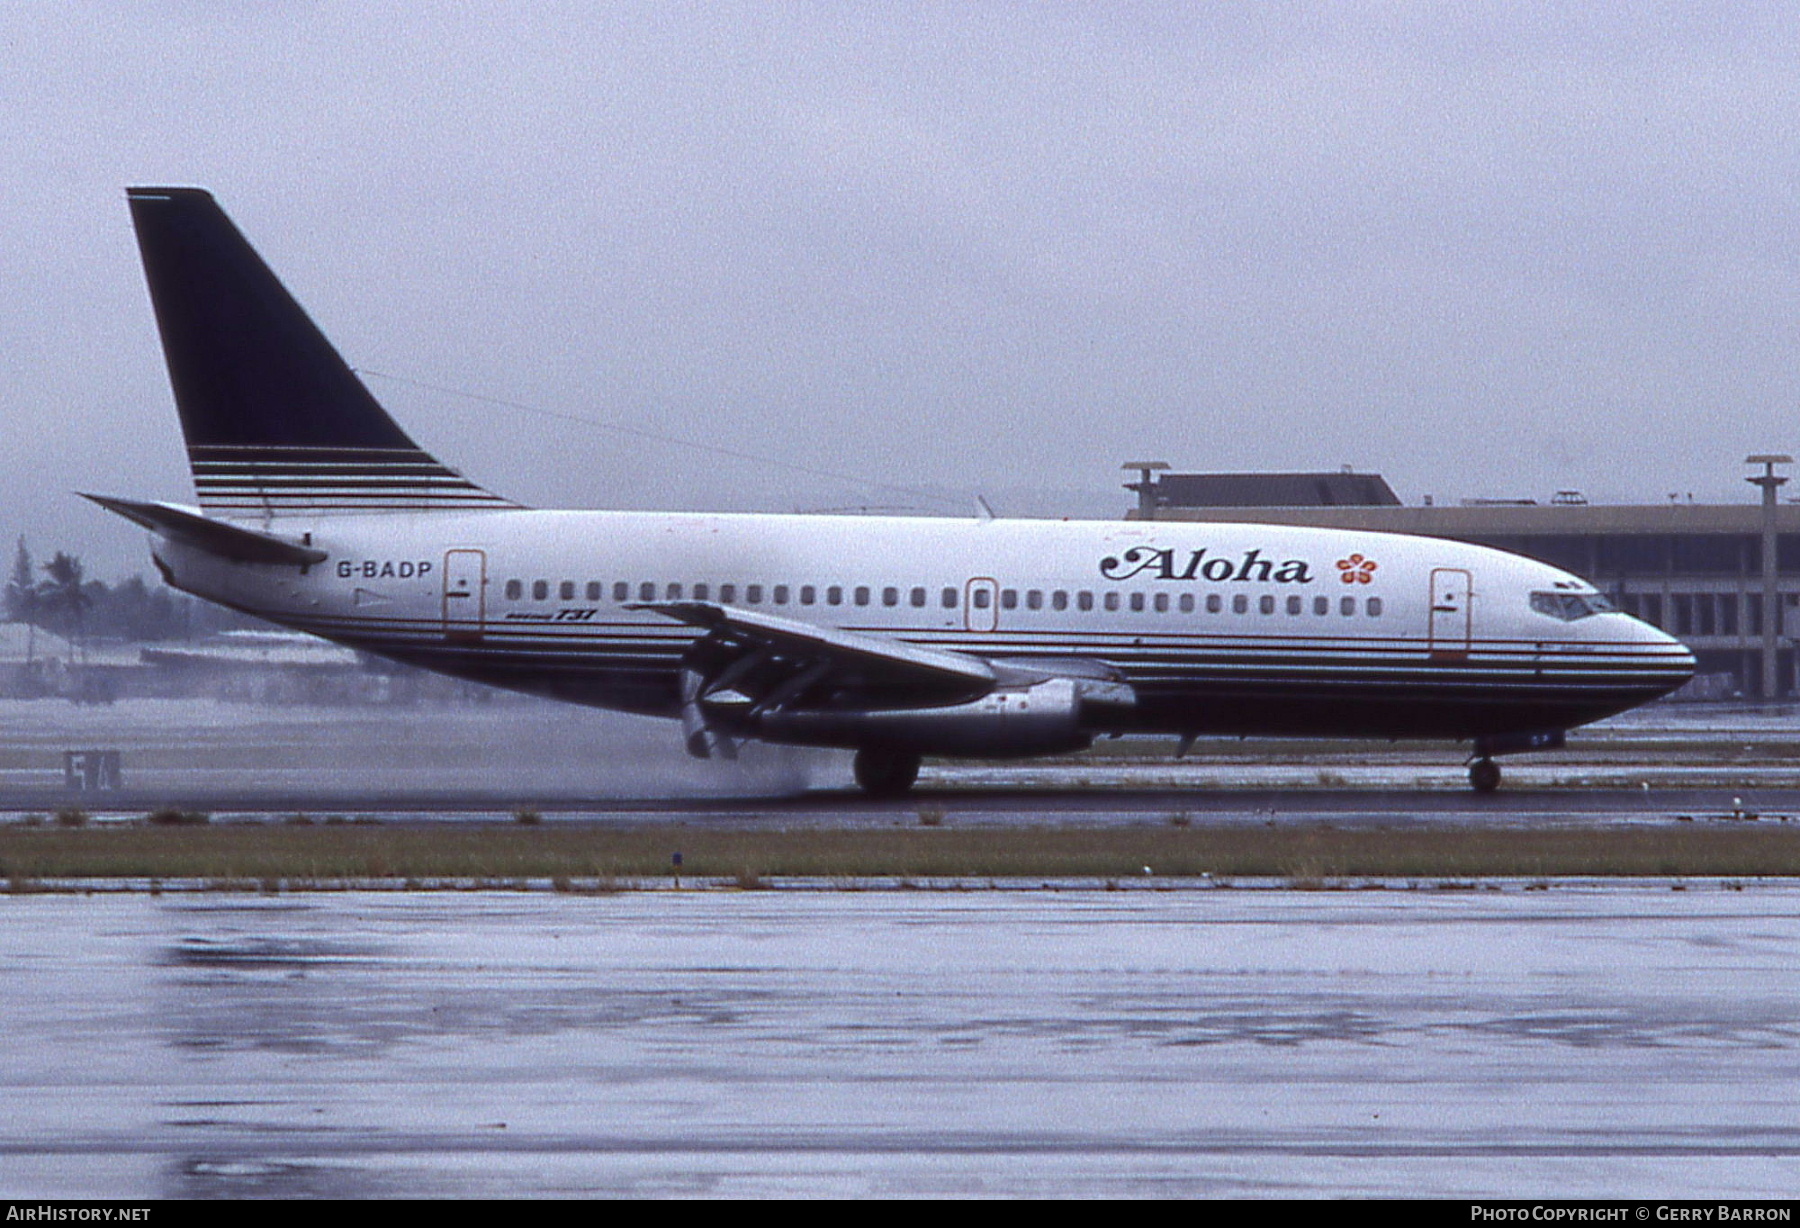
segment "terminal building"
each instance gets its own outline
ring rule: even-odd
[[[1777,501],[1784,456],[1759,456],[1750,482],[1763,490],[1740,504],[1596,505],[1567,490],[1548,502],[1471,500],[1455,505],[1404,506],[1381,476],[1370,474],[1175,474],[1160,462],[1130,462],[1140,481],[1126,484],[1139,497],[1128,518],[1192,521],[1243,521],[1385,531],[1451,538],[1522,554],[1584,576],[1626,611],[1684,640],[1698,659],[1698,676],[1687,692],[1694,698],[1792,698],[1800,695],[1800,660],[1793,641],[1800,632],[1800,504]],[[1764,624],[1765,601],[1772,595],[1773,625]],[[1765,577],[1765,556],[1774,562]]]

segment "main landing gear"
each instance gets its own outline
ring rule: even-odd
[[[870,747],[857,750],[854,761],[854,772],[857,783],[869,796],[881,798],[893,798],[905,795],[916,782],[922,757],[915,753]]]
[[[1490,793],[1496,790],[1502,778],[1501,768],[1490,758],[1480,757],[1470,761],[1468,771],[1471,787],[1478,793]]]

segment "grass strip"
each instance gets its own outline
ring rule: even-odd
[[[252,880],[418,879],[639,879],[670,875],[673,853],[681,853],[683,877],[733,879],[750,886],[771,876],[941,878],[1083,878],[1166,877],[1283,877],[1303,883],[1350,877],[1789,876],[1800,874],[1800,825],[1743,822],[1546,830],[1420,826],[1342,829],[1320,824],[1191,826],[735,830],[587,825],[292,826],[269,824],[0,828],[0,877],[17,885],[41,878],[210,878]]]

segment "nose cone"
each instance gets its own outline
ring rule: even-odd
[[[1635,634],[1634,657],[1647,690],[1644,701],[1666,695],[1688,682],[1696,672],[1696,660],[1692,651],[1678,639],[1647,623],[1633,618]]]

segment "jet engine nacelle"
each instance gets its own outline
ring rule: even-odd
[[[768,712],[755,719],[754,736],[771,741],[852,748],[870,746],[919,754],[988,757],[1030,756],[1084,748],[1094,736],[1083,723],[1084,693],[1094,685],[1078,679],[1054,678],[1024,687],[999,689],[971,702],[939,707],[875,710],[839,710],[821,709]]]

